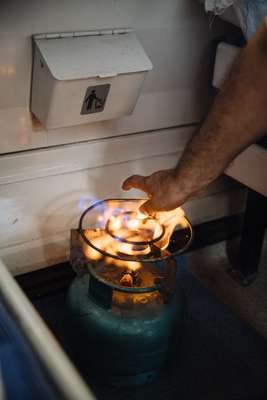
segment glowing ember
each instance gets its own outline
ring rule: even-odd
[[[120,284],[123,286],[127,286],[129,287],[133,286],[133,278],[131,274],[129,273],[125,273],[127,274],[124,274],[120,280]]]
[[[168,246],[171,236],[177,225],[181,227],[185,227],[189,224],[185,218],[185,214],[182,208],[178,208],[168,212],[159,212],[153,217],[149,217],[140,212],[139,208],[143,201],[135,202],[136,210],[131,210],[127,209],[127,202],[121,203],[117,206],[116,200],[110,200],[106,209],[97,218],[99,228],[95,229],[85,229],[84,233],[88,241],[96,248],[86,245],[84,251],[87,258],[93,261],[103,260],[107,264],[111,264],[125,269],[129,271],[135,271],[139,269],[142,264],[136,261],[128,261],[121,259],[115,259],[111,256],[119,257],[123,255],[130,256],[143,256],[148,255],[157,249],[161,250],[165,250]]]

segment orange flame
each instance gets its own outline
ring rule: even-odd
[[[107,221],[107,225],[101,228],[85,230],[85,236],[96,248],[109,254],[111,257],[103,256],[102,253],[87,245],[85,248],[85,256],[92,261],[98,261],[104,258],[105,264],[111,264],[134,271],[141,267],[141,263],[137,262],[113,259],[112,256],[129,255],[143,255],[151,253],[150,245],[144,243],[154,241],[154,245],[164,251],[168,246],[171,236],[177,225],[186,227],[187,223],[185,219],[185,214],[182,208],[178,208],[167,212],[158,212],[153,218],[143,214],[137,209],[130,212],[122,209],[114,215],[109,208],[103,214],[98,217],[98,222]],[[137,203],[137,208],[139,208],[143,201]],[[112,206],[111,200],[109,205]]]

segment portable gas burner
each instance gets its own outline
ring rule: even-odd
[[[152,217],[140,213],[139,208],[144,200],[125,200],[113,199],[98,202],[85,210],[80,219],[78,229],[71,231],[71,252],[70,263],[78,275],[69,289],[68,298],[69,314],[71,318],[69,332],[72,332],[71,340],[75,345],[75,356],[83,370],[92,371],[109,383],[116,385],[142,384],[153,378],[167,361],[173,338],[179,334],[183,311],[182,291],[177,287],[175,256],[182,253],[190,245],[192,238],[192,227],[181,208],[168,212],[161,212]]]

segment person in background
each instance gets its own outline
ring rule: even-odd
[[[267,18],[241,51],[234,64],[220,92],[216,97],[213,105],[200,129],[196,133],[188,144],[177,166],[172,169],[158,171],[149,176],[134,175],[125,180],[122,187],[125,191],[134,188],[139,189],[147,193],[149,199],[142,205],[142,211],[148,214],[152,214],[158,211],[168,211],[181,205],[208,185],[224,172],[226,168],[239,153],[266,135],[267,129]]]

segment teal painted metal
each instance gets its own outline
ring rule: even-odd
[[[87,274],[82,277],[75,278],[68,292],[69,321],[66,327],[66,337],[70,341],[71,355],[75,362],[85,375],[91,374],[98,375],[100,379],[116,386],[128,386],[144,384],[154,378],[157,374],[168,362],[168,357],[176,343],[180,342],[177,337],[182,333],[184,306],[184,299],[183,292],[178,283],[175,292],[168,302],[149,305],[144,304],[136,309],[114,306],[109,309],[103,307],[96,303],[88,294],[89,278]],[[123,296],[132,296],[132,294],[123,293]]]

